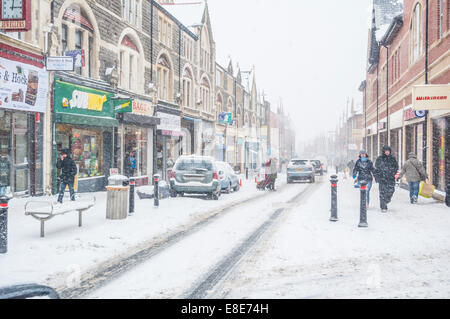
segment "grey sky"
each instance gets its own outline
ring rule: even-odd
[[[362,98],[357,89],[364,76],[366,58],[368,27],[371,0],[208,0],[217,54],[217,61],[226,67],[229,55],[233,60],[234,64],[239,63],[242,70],[248,70],[255,64],[257,85],[265,90],[268,99],[275,106],[281,96],[286,110],[290,113],[297,129],[297,136],[299,140],[309,139],[321,133],[335,128],[340,115],[345,108],[347,97],[354,96],[360,105]]]

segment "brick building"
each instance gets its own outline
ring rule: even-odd
[[[392,10],[381,10],[382,1],[375,1],[372,24],[369,34],[368,63],[366,79],[359,88],[364,94],[364,104],[366,124],[365,143],[373,158],[379,155],[383,145],[389,144],[402,166],[410,152],[416,153],[419,159],[425,162],[430,180],[442,191],[450,180],[450,138],[449,134],[450,122],[450,110],[431,110],[426,117],[417,117],[412,110],[412,86],[422,84],[448,84],[450,80],[450,2],[443,0],[430,1],[427,11],[426,1],[405,0],[401,11],[392,14]],[[377,24],[380,15],[385,15],[390,12],[386,26]],[[428,19],[425,18],[428,11]]]

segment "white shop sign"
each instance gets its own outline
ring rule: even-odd
[[[158,112],[156,117],[160,118],[160,123],[157,127],[158,130],[171,131],[176,132],[180,132],[181,134],[181,120],[180,116],[165,113],[159,112]]]
[[[2,58],[0,58],[0,109],[12,109],[31,112],[38,112],[45,113],[46,109],[48,89],[49,84],[48,73],[46,70],[30,65]]]

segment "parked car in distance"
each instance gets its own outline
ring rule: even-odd
[[[323,174],[323,168],[322,164],[320,160],[311,160],[309,161],[313,164],[315,171],[316,174],[320,174],[321,177]]]
[[[309,180],[310,184],[315,182],[315,173],[314,168],[312,164],[309,160],[303,159],[292,159],[289,163],[287,169],[287,183],[289,184],[296,180]]]
[[[208,156],[199,156],[194,155],[190,156],[181,156],[178,158],[170,175],[170,190],[172,198],[179,195],[183,196],[185,193],[190,194],[204,194],[211,198],[218,200],[221,193],[221,184],[219,180],[218,171],[213,158]]]
[[[239,180],[238,176],[236,175],[232,168],[228,163],[220,161],[216,161],[215,163],[217,167],[218,171],[219,180],[221,184],[221,190],[224,191],[229,194],[232,190],[236,192],[239,191],[240,187]]]
[[[315,159],[319,160],[321,162],[323,170],[323,172],[328,173],[328,161],[326,156],[321,155],[317,155],[316,157],[315,155]]]

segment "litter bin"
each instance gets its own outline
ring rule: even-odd
[[[107,200],[106,217],[107,219],[116,220],[126,219],[128,214],[129,196],[129,180],[126,176],[118,175],[113,175],[108,178],[108,186],[106,186],[107,192]]]

